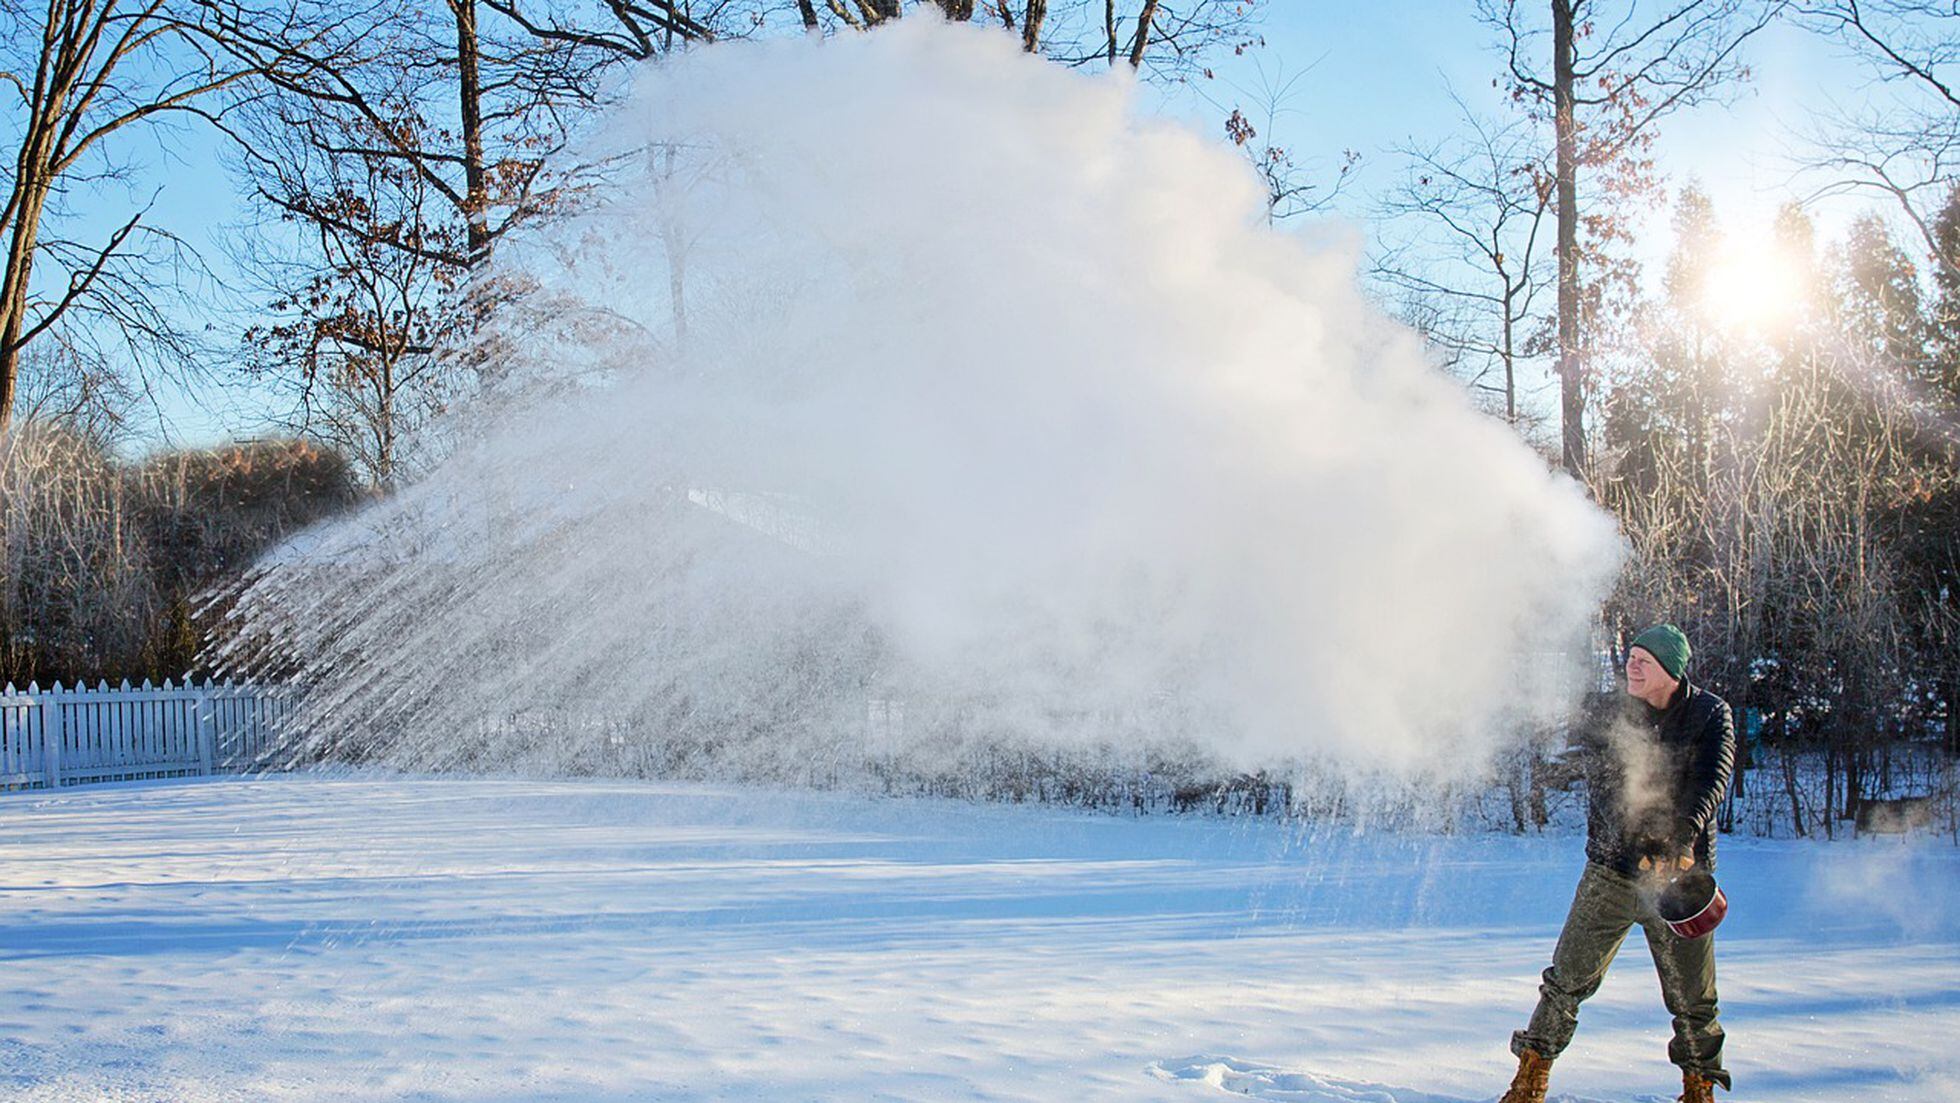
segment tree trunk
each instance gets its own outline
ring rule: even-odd
[[[488,227],[488,201],[481,112],[482,98],[479,70],[480,50],[475,11],[475,0],[450,0],[456,18],[460,111],[462,129],[466,194],[467,255],[470,267],[474,269],[488,257],[490,246]]]
[[[1847,750],[1844,780],[1843,801],[1839,819],[1855,822],[1861,793],[1865,785],[1865,754],[1861,747],[1855,746]]]
[[[807,31],[819,29],[818,17],[812,0],[797,0],[797,5],[802,24]]]
[[[4,275],[0,277],[0,435],[4,435],[11,425],[16,400],[28,306],[31,273],[37,247],[39,223],[48,190],[45,176],[33,172],[16,184],[20,200],[8,246]],[[23,165],[35,163],[29,157],[22,157]]]
[[[1560,382],[1563,466],[1571,476],[1585,483],[1584,393],[1580,355],[1580,335],[1576,189],[1577,151],[1574,75],[1575,56],[1573,0],[1552,0],[1554,59],[1557,221],[1557,370]]]
[[[1047,4],[1046,0],[1028,0],[1025,11],[1022,30],[1023,44],[1025,51],[1031,53],[1038,52],[1040,30],[1046,14]]]
[[[1505,417],[1507,424],[1515,426],[1517,422],[1515,380],[1515,300],[1518,290],[1510,281],[1501,265],[1498,270],[1503,287],[1503,313],[1501,337],[1501,356],[1504,373],[1505,401]]]
[[[53,70],[48,78],[37,82],[34,93],[28,102],[11,194],[5,198],[13,219],[4,272],[0,277],[0,435],[11,427],[16,402],[30,297],[31,275],[37,250],[40,221],[47,198],[55,181],[56,141],[74,79],[75,65],[86,58],[73,58],[54,26],[57,8],[50,5],[41,64]],[[51,55],[60,47],[61,63]]]
[[[1154,20],[1159,4],[1158,0],[1145,0],[1138,17],[1137,26],[1128,58],[1133,69],[1139,69],[1145,54]]]
[[[1797,838],[1805,837],[1807,833],[1803,818],[1799,787],[1796,757],[1787,745],[1783,749],[1784,780],[1787,797],[1790,803],[1793,826]]]
[[[1529,772],[1529,791],[1531,819],[1535,828],[1542,831],[1550,822],[1545,775],[1545,765],[1535,747],[1529,753],[1527,764]]]
[[[396,377],[394,369],[395,353],[384,353],[381,369],[380,392],[377,410],[377,435],[376,480],[384,489],[392,489],[395,475],[396,431],[394,412]]]
[[[675,213],[675,204],[679,201],[674,193],[674,185],[676,149],[671,143],[662,147],[663,162],[655,171],[656,200],[660,205],[661,215],[659,232],[668,264],[670,304],[676,351],[684,349],[687,343],[687,322],[685,245]]]
[[[1825,754],[1825,787],[1822,804],[1822,819],[1827,839],[1834,839],[1837,778],[1838,751],[1835,738],[1827,734]]]
[[[1527,751],[1521,751],[1507,773],[1507,786],[1514,834],[1523,835],[1527,829],[1527,777],[1529,770]]]
[[[1952,756],[1960,756],[1960,671],[1950,671],[1945,685],[1945,743],[1948,754]]]
[[[1931,676],[1934,682],[1933,697],[1937,710],[1928,714],[1921,722],[1920,732],[1930,736],[1935,714],[1939,716],[1940,737],[1937,746],[1950,757],[1960,748],[1960,731],[1956,731],[1956,712],[1960,710],[1960,681],[1947,666],[1949,661],[1943,654],[1935,658],[1932,664],[1937,672]]]

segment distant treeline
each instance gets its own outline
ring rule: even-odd
[[[0,439],[0,684],[179,678],[197,669],[213,611],[198,608],[204,594],[218,592],[281,538],[356,501],[361,492],[346,461],[337,453],[299,440],[258,441],[210,449],[167,451],[134,461],[121,458],[101,440],[54,425],[27,422]]]

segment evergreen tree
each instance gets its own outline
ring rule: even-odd
[[[1913,645],[1919,656],[1914,702],[1924,709],[1928,725],[1943,731],[1948,752],[1960,753],[1960,271],[1938,261],[1931,266],[1931,296],[1925,312],[1925,355],[1917,372],[1919,414],[1912,439],[1916,471],[1895,521],[1905,587],[1915,596]],[[1940,256],[1960,256],[1960,186],[1951,191],[1931,226]]]

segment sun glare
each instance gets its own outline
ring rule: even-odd
[[[1769,335],[1787,328],[1796,317],[1798,304],[1804,292],[1802,270],[1793,258],[1770,242],[1735,242],[1713,262],[1703,279],[1701,304],[1709,322],[1720,329]]]

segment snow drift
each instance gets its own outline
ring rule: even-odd
[[[1236,765],[1311,757],[1406,773],[1474,764],[1517,727],[1565,709],[1581,681],[1587,627],[1621,555],[1610,521],[1427,363],[1415,337],[1381,316],[1355,287],[1351,257],[1266,228],[1257,180],[1220,142],[1138,113],[1128,79],[1080,75],[1019,53],[1008,35],[913,20],[873,35],[709,47],[647,72],[578,157],[607,175],[588,207],[502,247],[499,279],[526,289],[481,351],[495,367],[493,393],[447,427],[452,450],[416,484],[274,560],[236,607],[253,657],[314,681],[307,728],[315,740],[427,765],[462,759],[573,765],[625,745],[664,759],[782,770],[864,758],[867,701],[883,702],[875,754],[942,759],[949,740],[1134,747],[1187,740]]]

